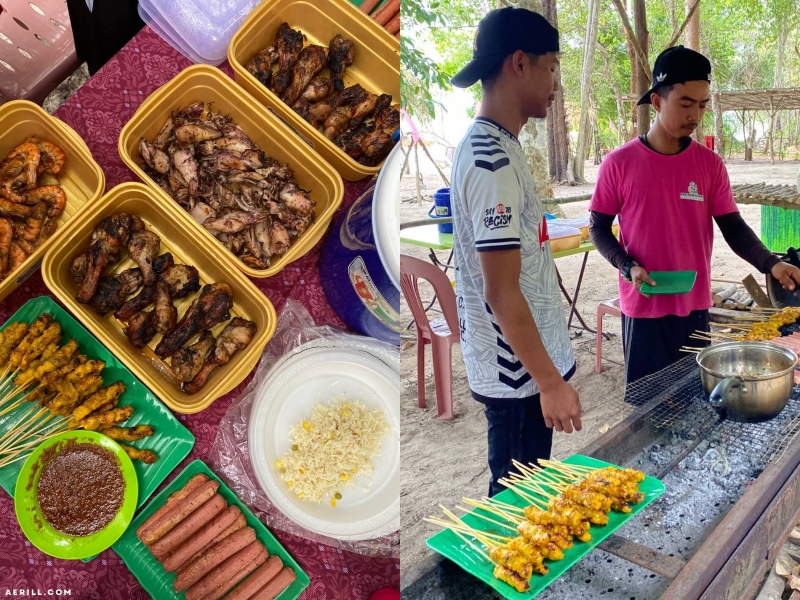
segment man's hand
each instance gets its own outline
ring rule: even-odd
[[[634,266],[630,271],[630,275],[632,284],[637,291],[641,294],[641,287],[642,283],[646,283],[651,286],[656,286],[656,282],[652,279],[644,268],[640,266]],[[642,294],[645,298],[650,298],[651,296],[647,294]]]
[[[799,284],[800,286],[800,269],[793,265],[781,261],[772,267],[771,272],[772,277],[779,281],[785,290],[794,291]]]
[[[540,390],[540,402],[546,426],[560,432],[572,433],[573,429],[579,432],[582,428],[581,418],[582,410],[578,394],[568,383],[561,379],[560,383],[556,383],[551,387]]]

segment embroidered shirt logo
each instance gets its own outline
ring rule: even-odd
[[[502,228],[508,227],[512,218],[512,211],[511,207],[505,207],[502,203],[498,203],[495,207],[486,209],[484,219],[484,226],[491,231]]]
[[[667,75],[668,74],[662,73],[661,73],[655,77],[658,83],[660,83],[664,81],[666,79]]]
[[[698,193],[698,189],[695,182],[691,182],[689,185],[688,192],[681,193],[680,196],[681,199],[703,202],[704,196]]]

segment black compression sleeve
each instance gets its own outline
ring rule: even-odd
[[[621,269],[625,264],[633,259],[627,254],[613,234],[612,227],[615,216],[596,211],[591,211],[590,226],[589,232],[591,241],[601,255],[617,269]]]
[[[780,261],[778,257],[767,249],[751,228],[746,223],[739,212],[734,212],[718,216],[714,218],[725,240],[734,252],[756,268],[762,273],[769,273],[772,267]]]

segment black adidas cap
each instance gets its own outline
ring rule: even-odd
[[[710,81],[711,63],[705,56],[693,50],[678,45],[662,52],[656,59],[653,70],[653,87],[638,101],[637,105],[651,104],[651,95],[660,87],[668,86],[691,81]]]
[[[506,56],[519,50],[540,55],[559,51],[558,31],[540,14],[521,8],[507,7],[490,11],[480,22],[474,41],[472,60],[450,80],[455,87],[465,88],[472,85],[496,68]]]

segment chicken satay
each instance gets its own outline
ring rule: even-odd
[[[506,547],[496,546],[489,549],[489,555],[496,563],[504,566],[517,574],[526,581],[529,581],[533,573],[533,565],[518,553]]]
[[[107,387],[97,391],[86,398],[82,404],[73,410],[73,420],[80,421],[87,417],[88,415],[101,406],[108,403],[114,398],[118,397],[127,389],[123,383],[118,381]]]
[[[154,431],[153,427],[149,425],[139,425],[127,428],[121,427],[112,427],[103,430],[103,434],[117,441],[133,442],[153,435]]]
[[[36,379],[41,380],[46,374],[55,371],[68,364],[73,357],[79,350],[77,341],[73,338],[58,350],[55,354],[45,361],[42,362],[37,368],[34,375]]]
[[[544,557],[553,560],[560,560],[564,558],[563,550],[556,542],[558,536],[550,534],[541,528],[525,521],[517,527],[517,531],[529,542],[540,550]]]
[[[29,366],[30,362],[40,357],[43,353],[46,347],[53,342],[60,343],[61,339],[61,327],[58,322],[54,322],[47,327],[42,334],[32,342],[25,354],[19,365],[20,369],[25,369]]]
[[[114,426],[127,420],[133,413],[133,407],[128,406],[118,407],[94,417],[84,419],[83,421],[78,422],[78,427],[88,430],[103,430]]]
[[[88,360],[77,368],[65,378],[69,382],[74,382],[87,376],[93,374],[97,374],[101,373],[106,364],[102,361],[98,360]]]
[[[55,385],[59,393],[51,402],[48,407],[53,413],[65,415],[71,413],[83,398],[97,391],[103,384],[103,378],[96,374],[91,374],[75,382],[65,381]]]
[[[33,322],[28,329],[26,334],[18,343],[11,353],[9,358],[9,362],[12,367],[18,367],[25,356],[30,347],[36,339],[42,335],[47,327],[55,321],[49,313],[44,313]]]
[[[125,451],[132,460],[140,460],[146,464],[151,464],[157,461],[157,455],[150,450],[142,450],[122,443],[118,443],[121,448]],[[103,434],[107,430],[102,430]]]
[[[523,556],[533,565],[534,571],[543,575],[547,573],[547,567],[543,564],[544,556],[540,551],[521,536],[513,539],[508,543],[507,547]]]
[[[41,381],[41,384],[54,390],[55,390],[55,385],[60,382],[73,373],[88,360],[86,356],[82,354],[77,354],[72,358],[68,364],[55,371],[49,373],[44,376]]]
[[[4,335],[0,341],[0,367],[5,368],[11,354],[23,338],[27,335],[28,329],[28,324],[24,322],[16,322],[8,325],[1,333]]]
[[[51,342],[45,349],[40,357],[31,361],[27,368],[17,376],[14,382],[17,387],[27,387],[35,381],[35,372],[39,365],[46,361],[58,351],[59,347],[57,343]]]
[[[497,565],[495,568],[493,573],[496,578],[508,584],[519,592],[523,593],[529,591],[530,587],[529,583],[522,578],[516,573],[501,565]]]

